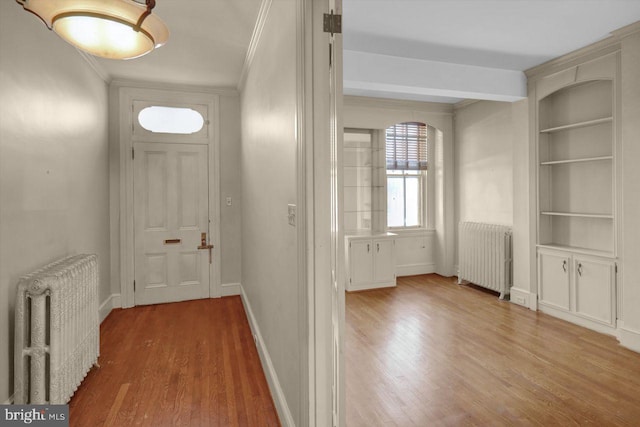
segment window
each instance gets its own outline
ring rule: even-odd
[[[141,126],[146,130],[155,133],[186,134],[193,134],[198,132],[203,128],[205,121],[201,113],[192,109],[188,108],[157,106],[150,106],[141,110],[138,116],[138,120]]]
[[[387,180],[387,226],[391,228],[415,228],[425,226],[425,201],[427,173],[427,127],[424,123],[410,122],[406,123],[400,123],[390,127],[386,131],[386,158]]]

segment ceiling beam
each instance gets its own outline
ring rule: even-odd
[[[365,92],[373,96],[379,93],[397,93],[399,97],[410,95],[514,102],[526,98],[526,75],[521,71],[500,69],[385,55],[344,49],[344,85],[345,93],[352,91],[361,93]]]

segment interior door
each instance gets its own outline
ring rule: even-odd
[[[208,239],[209,234],[208,145],[147,142],[135,142],[134,147],[134,237],[135,305],[172,302],[209,297],[209,269],[211,250]]]

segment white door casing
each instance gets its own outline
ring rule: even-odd
[[[201,232],[209,236],[208,176],[207,145],[148,142],[134,142],[134,185],[135,305],[172,302],[209,297],[209,249],[198,249],[201,244]]]
[[[344,240],[344,225],[342,203],[343,199],[343,139],[344,133],[342,100],[343,56],[342,33],[331,33],[329,39],[330,49],[329,92],[330,106],[331,176],[331,259],[332,281],[331,285],[332,293],[332,328],[333,378],[332,382],[333,398],[333,426],[346,426],[346,403],[345,396],[346,392],[344,362],[345,297],[344,276],[345,265]],[[342,0],[329,0],[329,13],[342,16]]]
[[[119,200],[119,220],[117,226],[119,230],[119,271],[122,308],[128,308],[137,304],[134,298],[135,263],[134,190],[134,146],[143,143],[183,146],[200,145],[205,147],[208,175],[206,179],[208,195],[208,225],[207,234],[208,243],[213,244],[212,263],[208,263],[208,250],[201,251],[200,258],[206,260],[204,267],[208,269],[209,279],[208,297],[221,297],[220,272],[220,235],[219,228],[220,220],[219,185],[220,180],[219,139],[219,94],[215,91],[185,87],[176,87],[170,90],[150,85],[139,86],[114,81],[111,86],[112,108],[116,110],[118,119],[116,126],[119,132],[118,156]],[[204,129],[193,134],[179,135],[148,132],[137,123],[137,113],[147,105],[155,105],[175,107],[188,107],[201,113],[205,120]]]

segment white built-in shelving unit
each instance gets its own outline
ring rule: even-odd
[[[351,291],[393,286],[396,284],[395,261],[395,234],[386,232],[386,181],[385,144],[380,130],[346,129],[344,134],[343,167],[344,197],[343,206],[345,230],[346,280],[346,290]]]
[[[538,207],[537,226],[538,302],[541,310],[581,325],[604,332],[613,333],[616,323],[617,189],[616,154],[616,93],[617,55],[611,55],[598,60],[586,63],[536,82],[536,135],[538,162]]]
[[[615,256],[615,196],[613,114],[613,80],[595,80],[574,84],[555,91],[538,102],[538,150],[540,163],[539,172],[539,244],[547,247],[572,248],[611,257]]]

